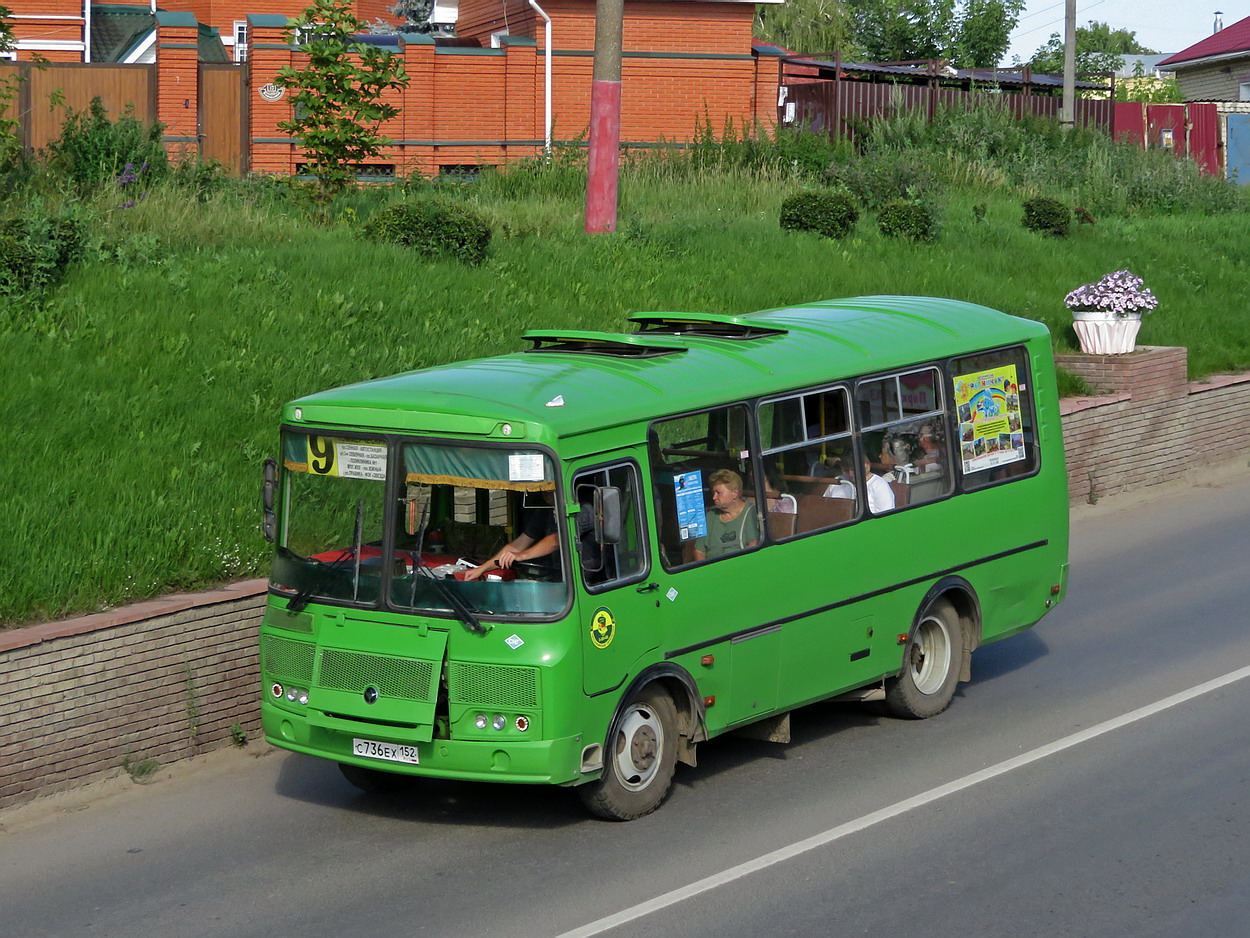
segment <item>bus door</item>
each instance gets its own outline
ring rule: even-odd
[[[770,624],[787,587],[782,570],[770,570],[770,559],[758,550],[767,535],[768,515],[764,486],[756,473],[749,407],[738,404],[652,423],[649,455],[656,520],[657,553],[662,569],[651,577],[657,581],[666,624],[662,651],[682,664],[693,674],[704,696],[716,698],[715,713],[709,712],[709,721],[723,725],[747,721],[767,714],[778,706],[780,668],[784,652],[785,629]]]
[[[658,587],[646,581],[650,570],[640,471],[637,461],[624,455],[576,470],[572,478],[571,498],[578,507],[573,522],[574,563],[580,583],[578,612],[583,664],[583,689],[588,694],[606,692],[621,687],[641,656],[657,648],[661,631],[657,621]]]

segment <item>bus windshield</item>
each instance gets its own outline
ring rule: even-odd
[[[476,630],[478,616],[550,617],[563,611],[569,595],[558,546],[547,555],[503,569],[492,565],[488,575],[465,580],[467,572],[522,535],[534,541],[557,533],[554,474],[550,459],[539,451],[442,443],[351,439],[288,430],[283,434],[284,517],[274,562],[272,585],[277,592],[293,594],[289,604],[297,611],[311,600],[429,613],[461,619]],[[399,493],[392,510],[387,512],[387,491]]]

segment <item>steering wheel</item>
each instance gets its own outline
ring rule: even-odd
[[[557,570],[547,565],[530,561],[518,561],[513,561],[512,568],[521,579],[551,582],[559,581],[559,574]]]

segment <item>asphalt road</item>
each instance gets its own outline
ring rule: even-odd
[[[853,705],[819,704],[796,713],[788,747],[729,737],[701,747],[698,769],[680,768],[673,797],[656,815],[623,825],[588,819],[569,791],[425,782],[407,797],[373,798],[357,794],[329,763],[277,751],[221,753],[149,786],[111,785],[90,794],[0,813],[0,934],[19,936],[331,936],[776,935],[1134,935],[1245,934],[1250,915],[1250,476],[1244,462],[1220,480],[1113,499],[1075,513],[1069,600],[1035,630],[980,650],[951,710],[931,721],[897,721]]]

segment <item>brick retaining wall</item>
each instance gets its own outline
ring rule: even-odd
[[[265,581],[252,580],[205,593],[174,595],[109,612],[0,633],[0,808],[120,772],[124,763],[151,759],[166,762],[230,745],[233,724],[254,736],[259,731],[257,633],[265,599]],[[1080,374],[1106,394],[1062,401],[1071,499],[1081,501],[1175,478],[1185,470],[1229,458],[1250,448],[1250,373],[1187,383],[1184,349],[1146,347],[1126,356],[1058,356],[1058,364]]]

